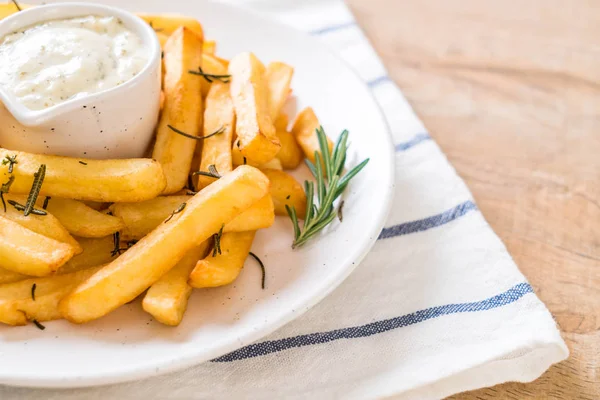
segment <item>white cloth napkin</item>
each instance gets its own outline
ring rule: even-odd
[[[184,371],[137,382],[97,388],[69,390],[37,390],[0,387],[0,399],[150,399],[259,398],[364,399],[396,395],[397,399],[438,399],[455,393],[511,381],[527,382],[536,379],[551,365],[566,358],[568,351],[549,312],[534,294],[530,285],[516,267],[505,247],[485,221],[464,184],[430,137],[396,86],[387,76],[385,69],[344,4],[338,0],[309,1],[273,0],[230,0],[317,36],[337,51],[365,80],[383,109],[391,127],[396,151],[396,196],[395,205],[377,244],[356,271],[332,294],[308,313],[265,339],[215,360]]]

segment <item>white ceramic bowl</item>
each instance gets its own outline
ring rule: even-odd
[[[148,53],[148,61],[140,73],[122,85],[81,98],[70,100],[42,110],[31,110],[22,105],[10,92],[0,87],[0,99],[4,106],[0,105],[0,146],[7,149],[39,153],[98,159],[142,157],[150,143],[159,113],[161,82],[161,51],[159,42],[152,28],[140,18],[124,10],[99,4],[77,3],[60,3],[24,10],[0,21],[0,38],[22,28],[44,21],[90,15],[115,16],[121,19],[126,26],[140,37]]]

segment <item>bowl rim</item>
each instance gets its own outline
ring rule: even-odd
[[[113,96],[131,89],[151,74],[155,66],[161,64],[161,49],[159,41],[152,27],[138,16],[128,11],[116,7],[93,3],[74,2],[72,3],[58,3],[28,8],[11,15],[0,21],[0,39],[9,34],[19,29],[47,21],[91,15],[114,16],[122,20],[126,26],[140,36],[144,45],[149,48],[149,55],[146,63],[139,73],[122,84],[77,98],[64,101],[42,110],[32,110],[23,105],[9,90],[0,85],[0,100],[21,125],[31,127],[38,126],[61,117],[65,114],[82,107],[92,101],[98,101],[104,97]]]

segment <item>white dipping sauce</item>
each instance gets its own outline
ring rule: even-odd
[[[11,92],[23,105],[32,110],[41,110],[63,102],[115,87],[131,79],[141,71],[148,60],[147,52],[139,36],[127,28],[118,17],[91,16],[43,22],[10,34],[0,40],[0,85]]]

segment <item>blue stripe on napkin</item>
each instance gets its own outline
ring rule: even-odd
[[[436,215],[422,219],[396,225],[383,229],[378,238],[379,239],[385,239],[399,236],[423,231],[443,225],[463,216],[469,212],[478,209],[474,202],[469,200],[464,202],[453,208]]]
[[[501,307],[514,302],[534,291],[528,282],[523,282],[502,293],[484,300],[476,302],[450,304],[428,308],[423,310],[397,317],[374,322],[364,325],[302,335],[276,340],[262,342],[246,346],[228,354],[212,360],[214,362],[228,362],[257,357],[281,351],[288,349],[326,343],[342,339],[350,339],[367,337],[411,325],[442,316],[452,314],[483,311]]]
[[[408,141],[395,145],[395,150],[396,152],[400,152],[405,151],[424,141],[433,139],[432,138],[428,133],[420,133],[416,135],[413,138]]]
[[[333,25],[328,26],[317,30],[311,31],[310,34],[315,35],[320,35],[329,33],[348,28],[355,26],[356,26],[356,22],[355,21],[351,21],[349,22]]]

